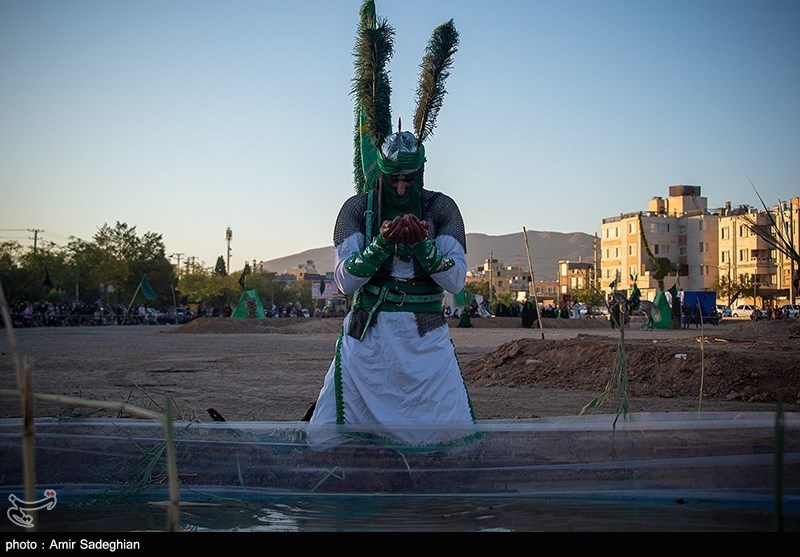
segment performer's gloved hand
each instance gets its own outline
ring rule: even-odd
[[[387,233],[393,238],[395,234],[399,234],[399,230],[395,230],[389,221],[385,221],[382,225],[380,234],[374,237],[371,243],[367,245],[361,253],[356,253],[352,255],[346,260],[345,265],[346,269],[354,276],[363,278],[370,277],[375,274],[380,266],[395,250],[395,244],[389,242],[384,235],[384,228],[387,227]],[[398,217],[394,220],[399,221],[400,217]]]
[[[403,218],[403,222],[405,229],[405,234],[404,243],[410,246],[414,246],[427,238],[428,234],[429,224],[423,220],[419,220],[414,214],[406,214]]]

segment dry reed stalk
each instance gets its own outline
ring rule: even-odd
[[[23,425],[23,436],[22,461],[25,497],[28,502],[36,500],[35,454],[33,404],[33,380],[32,369],[28,362],[22,363],[4,290],[0,281],[0,307],[9,342],[9,348],[14,364]],[[32,530],[36,532],[36,514],[33,510],[33,522]]]
[[[38,393],[33,392],[33,377],[32,366],[25,360],[24,365],[21,359],[7,301],[0,281],[0,307],[9,343],[9,348],[14,364],[17,382],[17,390],[0,389],[0,396],[17,396],[20,400],[23,425],[22,441],[23,473],[25,488],[25,496],[28,501],[34,501],[36,497],[34,422],[33,399],[115,411],[140,417],[160,420],[165,429],[170,505],[167,520],[167,531],[179,531],[180,519],[179,514],[180,504],[173,424],[173,400],[168,396],[166,415],[125,403],[90,400],[67,396]],[[35,515],[32,530],[36,530]]]
[[[699,397],[698,406],[698,414],[701,410],[702,400],[703,396],[704,380],[704,345],[705,341],[704,328],[704,324],[702,314],[702,307],[698,298],[697,305],[699,310],[700,328],[701,332],[700,341],[701,363],[701,376]]]

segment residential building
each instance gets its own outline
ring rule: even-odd
[[[564,300],[571,301],[572,294],[575,290],[595,283],[594,270],[594,264],[589,262],[562,260],[558,262],[558,269],[557,278],[559,298]]]
[[[767,212],[744,206],[733,209],[728,202],[724,208],[710,210],[699,186],[670,185],[668,198],[654,197],[649,201],[647,211],[628,213],[604,219],[601,225],[600,252],[601,266],[599,286],[607,292],[613,289],[628,293],[635,282],[644,298],[652,300],[660,287],[668,289],[677,284],[680,290],[699,291],[712,291],[720,276],[728,277],[735,282],[757,282],[756,298],[792,298],[798,294],[790,279],[797,274],[791,259],[782,254],[761,237],[751,231],[749,225],[758,224],[769,227],[770,219]],[[800,198],[794,198],[769,210],[796,250],[799,241]],[[670,272],[660,282],[654,275],[656,268],[653,260],[665,258],[670,262]],[[749,301],[757,304],[751,293]],[[746,301],[748,293],[743,292],[742,296]]]

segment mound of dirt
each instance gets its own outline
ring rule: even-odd
[[[800,405],[800,356],[800,322],[793,320],[750,322],[732,325],[724,331],[724,336],[715,334],[663,339],[638,339],[621,342],[619,338],[581,333],[577,337],[564,340],[519,339],[507,342],[483,357],[474,359],[463,366],[462,373],[468,382],[483,386],[493,386],[580,389],[602,392],[615,370],[618,351],[624,351],[624,364],[631,396],[665,397],[696,396],[714,400],[739,400],[749,402],[775,402],[780,396],[787,403]]]
[[[253,319],[240,319],[216,317],[204,317],[195,319],[169,332],[172,333],[195,334],[281,334],[338,333],[342,324],[342,320],[338,318],[275,318]]]
[[[776,402],[779,396],[788,404],[800,404],[800,320],[773,320],[769,321],[730,323],[726,327],[710,328],[702,335],[699,329],[686,334],[654,338],[626,338],[622,347],[630,394],[634,397],[702,397],[709,400],[755,402]],[[544,319],[543,329],[586,329],[572,338],[556,340],[537,339],[538,324],[531,330],[531,337],[505,342],[493,350],[462,365],[462,372],[468,384],[484,387],[529,387],[602,392],[615,370],[620,343],[619,335],[609,334],[609,322],[603,319]],[[339,334],[342,322],[341,318],[306,318],[238,319],[214,317],[196,319],[171,331],[180,334]],[[522,328],[518,318],[477,318],[471,320],[473,328]],[[454,319],[449,321],[451,328],[457,327],[458,321]]]
[[[256,333],[261,334],[338,333],[342,323],[342,318],[285,318],[239,319],[216,317],[204,317],[195,319],[175,329],[170,333],[192,333],[235,334]],[[543,328],[561,328],[578,329],[609,328],[609,322],[604,319],[544,319]],[[521,328],[521,319],[508,317],[472,318],[471,323],[473,328]],[[447,321],[452,329],[458,326],[458,319],[451,319]],[[538,330],[538,323],[531,331]]]

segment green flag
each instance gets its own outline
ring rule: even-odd
[[[677,284],[673,284],[673,285],[668,291],[671,295],[674,300],[675,296],[676,298],[678,294]]]
[[[470,303],[475,299],[474,295],[467,291],[463,290],[454,296],[456,306],[462,306],[460,307],[466,306]]]
[[[243,271],[240,277],[238,283],[239,281],[240,287],[244,290],[246,290],[246,278],[250,273],[250,267],[248,263],[246,263]]]
[[[147,300],[151,301],[156,299],[156,295],[155,293],[149,284],[147,280],[146,273],[142,277],[140,284],[140,289],[142,293],[146,298]]]
[[[376,187],[378,182],[379,172],[377,165],[377,148],[368,134],[365,124],[365,118],[362,106],[359,110],[359,120],[360,156],[361,166],[364,176],[364,184],[363,191],[368,191]]]
[[[44,269],[45,273],[45,277],[42,285],[48,288],[55,288],[55,285],[52,280],[47,269],[47,268]]]

